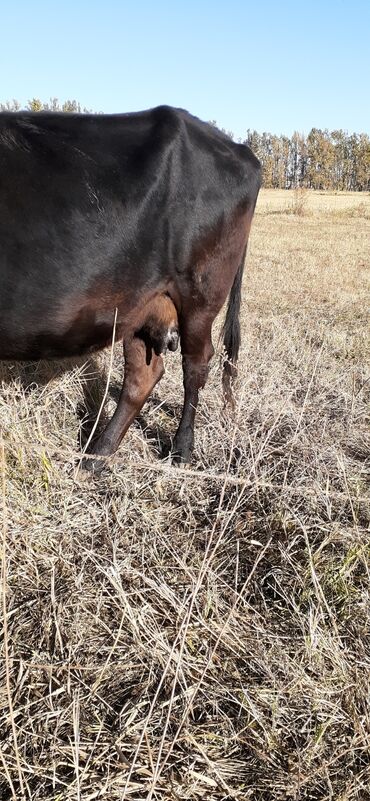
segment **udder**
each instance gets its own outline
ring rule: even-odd
[[[170,297],[166,295],[161,295],[156,297],[147,304],[141,318],[140,324],[134,334],[144,339],[153,349],[156,355],[165,354],[167,350],[174,351],[177,349],[179,341],[179,332],[177,311]]]

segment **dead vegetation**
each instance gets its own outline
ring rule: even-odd
[[[266,191],[261,195],[254,226],[245,281],[244,329],[235,417],[222,413],[220,366],[216,358],[198,412],[194,460],[190,470],[173,468],[158,455],[177,425],[181,400],[180,359],[168,357],[168,372],[111,465],[97,481],[75,479],[76,454],[80,445],[81,424],[99,405],[104,389],[103,371],[110,355],[63,373],[63,366],[1,366],[0,418],[4,450],[2,457],[2,653],[0,684],[0,798],[62,801],[103,799],[283,801],[287,799],[355,801],[370,799],[370,632],[369,445],[368,411],[369,389],[369,214],[335,214],[370,200],[309,193],[308,214],[271,214],[291,202],[291,194]],[[121,375],[119,347],[106,412],[112,409]]]
[[[309,191],[305,187],[298,186],[292,190],[291,213],[300,216],[305,216],[308,214],[308,210],[307,205],[308,205]]]

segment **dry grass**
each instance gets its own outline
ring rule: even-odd
[[[264,190],[260,195],[258,206],[259,210],[269,214],[289,214],[295,211],[298,215],[302,213],[299,208],[303,200],[305,215],[324,215],[331,220],[335,218],[343,218],[360,217],[370,220],[370,193],[315,191],[299,187],[293,191],[275,190]]]
[[[197,416],[196,447],[192,470],[178,470],[158,458],[159,441],[175,429],[181,403],[180,359],[169,357],[167,374],[137,424],[131,429],[113,464],[97,482],[74,480],[80,414],[101,401],[104,384],[94,364],[76,366],[69,372],[47,367],[1,367],[0,418],[4,443],[2,508],[3,654],[0,682],[0,799],[39,799],[59,801],[105,799],[283,801],[287,799],[370,800],[370,560],[368,470],[369,327],[369,197],[308,193],[307,214],[291,214],[291,193],[262,192],[250,246],[243,312],[243,342],[235,419],[221,414],[220,369],[216,359]],[[119,348],[110,389],[114,397],[120,380]],[[108,352],[99,363],[109,364]]]

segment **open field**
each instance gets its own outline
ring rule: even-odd
[[[331,219],[353,217],[370,218],[370,193],[350,192],[342,192],[299,190],[290,191],[269,189],[261,191],[258,203],[259,211],[275,214],[294,211],[297,201],[297,197],[304,196],[306,216],[317,215],[324,213],[329,214]]]
[[[222,412],[220,364],[216,357],[197,414],[195,454],[190,470],[173,468],[158,456],[161,442],[176,429],[182,394],[179,356],[167,358],[167,373],[110,466],[98,480],[86,482],[75,476],[80,420],[101,398],[110,353],[63,373],[62,366],[21,367],[0,365],[0,424],[4,442],[2,532],[2,564],[7,580],[1,603],[3,651],[0,666],[0,799],[46,799],[55,801],[104,799],[282,801],[370,801],[370,584],[369,421],[370,195],[307,193],[302,200],[292,192],[262,191],[253,226],[244,283],[243,334],[235,415]],[[107,413],[111,412],[121,379],[120,352],[117,348]]]

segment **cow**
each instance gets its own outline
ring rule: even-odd
[[[91,450],[102,458],[112,454],[163,373],[162,350],[176,345],[179,333],[182,353],[184,397],[182,416],[172,445],[173,460],[183,463],[190,461],[194,439],[194,423],[200,388],[204,387],[213,353],[212,324],[228,298],[223,334],[225,357],[222,388],[230,401],[240,343],[240,312],[242,278],[248,238],[261,180],[261,165],[248,146],[236,143],[213,126],[203,122],[182,109],[162,106],[143,112],[108,115],[21,112],[0,114],[0,360],[35,360],[74,356],[104,348],[114,340],[123,340],[125,357],[123,386],[114,416]],[[95,470],[102,460],[89,460]]]

